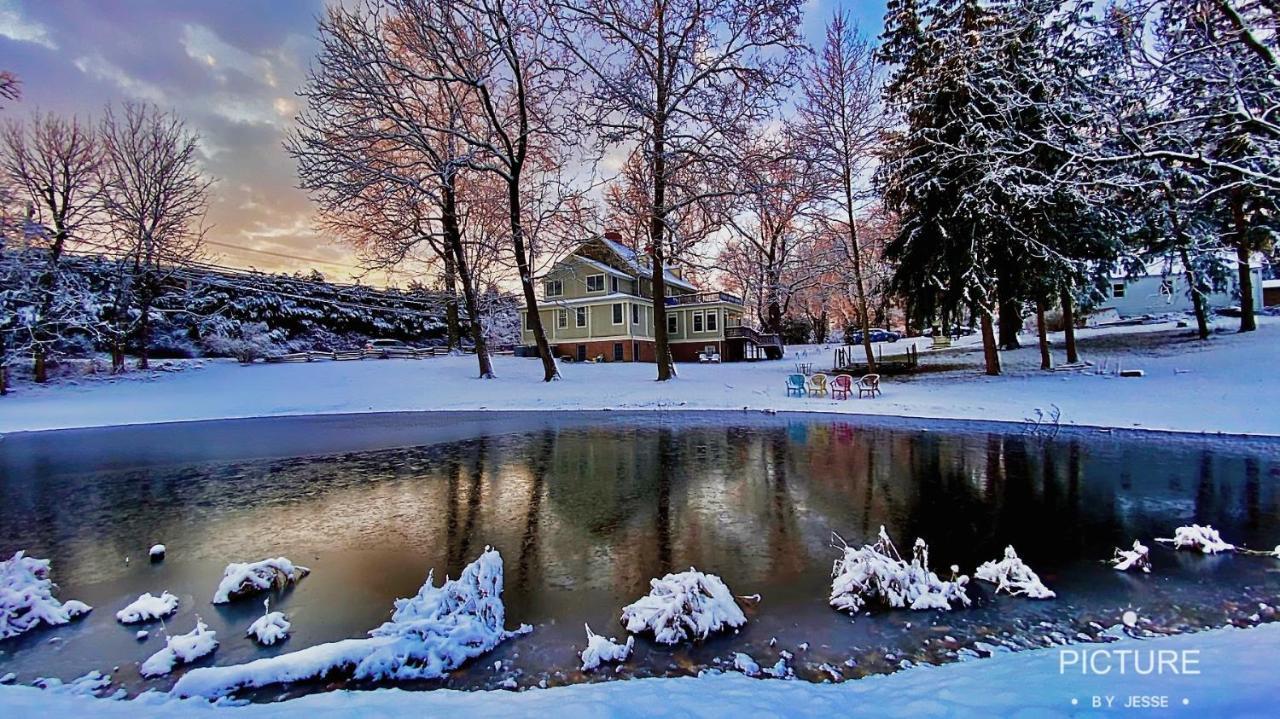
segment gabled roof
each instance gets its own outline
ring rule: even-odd
[[[602,236],[597,239],[620,259],[633,273],[637,277],[648,276],[651,270],[648,262],[643,260],[636,252],[622,244]],[[664,283],[689,291],[697,291],[696,287],[673,274],[668,266],[663,270]]]
[[[1109,277],[1114,280],[1134,279],[1142,277],[1157,277],[1176,276],[1185,274],[1185,268],[1179,259],[1171,257],[1169,258],[1158,258],[1148,262],[1135,274],[1128,274],[1122,271],[1113,271]],[[1237,271],[1239,262],[1235,252],[1230,250],[1222,250],[1217,253],[1219,261],[1228,271]],[[1262,253],[1252,253],[1249,264],[1251,269],[1264,268],[1268,262]]]

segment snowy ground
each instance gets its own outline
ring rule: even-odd
[[[447,690],[412,692],[390,689],[362,693],[342,691],[311,695],[281,703],[226,708],[150,695],[135,701],[111,701],[23,687],[0,687],[0,715],[8,717],[93,716],[105,719],[145,719],[184,716],[226,717],[230,719],[437,716],[500,717],[512,716],[611,717],[695,716],[700,717],[782,716],[845,717],[1036,717],[1101,716],[1272,717],[1277,696],[1273,660],[1280,655],[1280,623],[1246,630],[1226,629],[1166,638],[1038,650],[934,667],[924,667],[833,685],[792,681],[751,679],[738,674],[676,679],[646,679],[575,685],[544,690],[465,692]],[[1119,654],[1131,650],[1144,653],[1155,650],[1197,663],[1184,665],[1198,674],[1154,673],[1136,676],[1131,658],[1125,676],[1119,676]],[[1095,668],[1109,673],[1085,675],[1069,663],[1060,670],[1069,653],[1088,648],[1111,652]],[[1152,698],[1146,701],[1167,702],[1167,708],[1124,709],[1132,694]],[[1116,703],[1112,709],[1093,708],[1095,701],[1105,702],[1108,696]]]
[[[1041,373],[1033,336],[1023,335],[1027,348],[1002,354],[1007,375],[996,378],[983,377],[974,336],[949,351],[922,351],[922,371],[913,377],[885,379],[882,398],[840,401],[786,397],[784,379],[798,361],[813,362],[817,370],[831,364],[832,349],[793,346],[784,361],[717,365],[680,364],[680,380],[661,384],[654,382],[652,364],[570,364],[562,367],[563,380],[550,384],[540,383],[541,365],[533,359],[495,358],[498,380],[476,381],[474,357],[240,366],[232,361],[213,360],[180,372],[59,383],[48,387],[21,386],[16,394],[0,399],[0,432],[224,418],[385,411],[460,410],[657,409],[759,409],[859,413],[928,418],[1020,421],[1057,404],[1064,424],[1165,430],[1280,435],[1280,382],[1275,381],[1275,358],[1280,347],[1280,318],[1260,317],[1261,330],[1246,336],[1228,332],[1238,320],[1221,318],[1222,332],[1206,343],[1198,343],[1172,323],[1080,331],[1082,357],[1101,367],[1145,370],[1145,378],[1123,378],[1094,371]],[[1055,360],[1062,363],[1061,336],[1055,336]],[[885,346],[886,353],[902,350],[904,341]]]

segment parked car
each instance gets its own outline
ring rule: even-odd
[[[870,341],[874,343],[883,342],[895,342],[902,337],[902,333],[882,328],[870,328]],[[856,331],[850,336],[851,344],[861,344],[863,340],[863,336],[861,331]]]
[[[367,352],[376,352],[380,358],[386,359],[395,356],[412,355],[417,349],[402,341],[393,339],[374,339],[365,343],[364,350]]]

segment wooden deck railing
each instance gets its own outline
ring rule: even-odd
[[[746,326],[734,326],[725,328],[725,339],[732,339],[743,338],[761,346],[766,346],[781,347],[782,343],[780,337],[776,334],[765,334]]]
[[[714,303],[719,302],[742,305],[744,300],[736,296],[724,292],[710,291],[670,296],[666,298],[666,305],[673,306]]]

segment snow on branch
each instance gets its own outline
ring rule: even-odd
[[[161,618],[169,615],[176,611],[179,603],[178,597],[165,590],[159,597],[155,596],[149,593],[145,593],[116,613],[117,620],[123,624],[134,624]]]
[[[1007,546],[1002,560],[985,562],[977,568],[975,575],[977,579],[997,584],[996,593],[1002,591],[1015,596],[1021,595],[1034,599],[1051,599],[1057,595],[1044,585],[1034,571],[1019,558],[1012,546]]]
[[[1235,546],[1222,540],[1218,532],[1209,525],[1203,526],[1195,524],[1176,528],[1174,538],[1157,538],[1156,542],[1169,543],[1176,549],[1186,549],[1209,554],[1236,551]]]
[[[620,645],[611,638],[596,634],[590,629],[589,625],[585,625],[588,641],[587,647],[580,654],[582,662],[581,671],[588,671],[599,667],[602,662],[623,662],[629,657],[634,646],[634,637],[628,635],[625,644]]]
[[[881,605],[898,608],[951,610],[953,603],[964,606],[971,604],[966,592],[968,576],[960,575],[949,581],[942,580],[928,568],[928,546],[922,539],[916,539],[911,562],[904,561],[881,525],[877,542],[856,548],[841,544],[843,556],[834,563],[832,585],[829,603],[838,610],[854,613],[869,605]],[[958,573],[958,568],[953,567],[953,574]]]
[[[253,637],[259,645],[270,646],[287,638],[291,627],[291,623],[287,619],[283,613],[278,611],[272,612],[269,605],[270,599],[264,597],[264,615],[255,620],[248,628],[246,635]]]
[[[1138,570],[1150,574],[1151,568],[1149,553],[1149,548],[1134,539],[1132,550],[1115,549],[1115,556],[1110,562],[1115,570],[1122,571]]]
[[[629,632],[638,633],[648,630],[653,632],[656,642],[663,644],[674,644],[690,639],[704,639],[713,632],[745,625],[746,618],[723,581],[718,576],[702,573],[691,567],[687,572],[668,574],[660,579],[650,579],[651,593],[624,608],[620,619]]]
[[[505,610],[501,597],[503,586],[503,563],[497,550],[488,549],[464,569],[459,578],[435,587],[432,573],[414,598],[398,599],[390,621],[371,631],[369,637],[321,644],[293,652],[233,666],[199,668],[182,675],[172,690],[176,696],[218,698],[243,687],[258,687],[324,677],[335,672],[350,672],[354,678],[364,680],[402,680],[438,678],[489,651],[507,639],[532,630],[525,624],[515,631],[504,630]]]
[[[308,568],[296,565],[286,558],[278,557],[251,563],[233,563],[228,565],[212,601],[215,604],[225,603],[274,588],[282,589],[299,581],[311,572]]]
[[[180,663],[190,663],[213,652],[217,647],[216,632],[209,630],[206,624],[197,616],[195,628],[190,633],[168,637],[165,647],[154,654],[141,664],[140,669],[141,676],[148,678],[167,675]]]
[[[27,557],[24,551],[18,551],[10,559],[0,562],[0,639],[16,636],[32,629],[42,623],[51,626],[61,625],[90,611],[91,607],[79,601],[73,600],[64,603],[53,597],[52,592],[56,585],[49,579],[50,569],[50,560]]]

